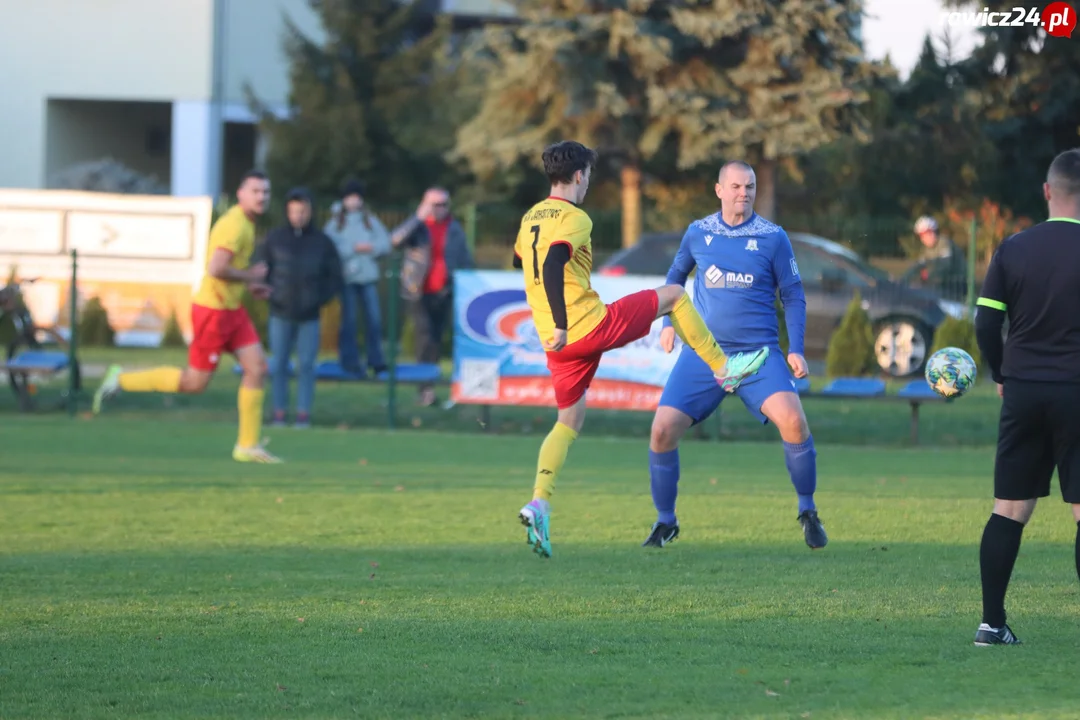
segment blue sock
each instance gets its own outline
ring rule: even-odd
[[[672,524],[676,522],[675,508],[680,470],[679,465],[679,457],[677,449],[661,453],[657,453],[649,449],[649,462],[653,502],[658,514],[658,521],[668,524]]]
[[[798,495],[798,505],[800,514],[805,511],[816,509],[813,495],[816,489],[817,474],[816,469],[816,451],[812,435],[804,443],[796,444],[784,443],[786,465],[790,475],[791,481]]]

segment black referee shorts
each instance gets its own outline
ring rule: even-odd
[[[1049,496],[1053,470],[1057,468],[1063,501],[1080,505],[1080,384],[1006,380],[1004,385],[1004,395],[1000,418],[994,478],[995,498],[1006,500],[1025,500]]]

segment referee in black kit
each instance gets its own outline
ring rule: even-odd
[[[977,305],[976,328],[978,344],[1003,398],[994,475],[994,511],[985,527],[980,547],[983,617],[974,641],[977,646],[1020,643],[1006,623],[1004,600],[1026,523],[1033,513],[1038,498],[1049,496],[1052,473],[1057,466],[1063,500],[1071,505],[1078,526],[1075,553],[1076,570],[1080,577],[1080,148],[1061,152],[1051,163],[1043,189],[1050,219],[1007,238],[993,255]],[[1009,320],[1008,340],[1002,341],[1002,328],[1007,315]]]

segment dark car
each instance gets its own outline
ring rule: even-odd
[[[814,235],[795,232],[789,234],[807,298],[807,315],[805,345],[807,358],[824,359],[831,336],[839,325],[855,291],[858,290],[874,328],[876,356],[883,372],[895,377],[906,377],[923,371],[935,329],[947,315],[962,317],[966,309],[961,303],[944,300],[931,293],[893,281],[885,272],[870,265],[854,252],[839,244]],[[600,275],[666,275],[683,237],[680,233],[645,234],[634,247],[619,251],[597,269]]]

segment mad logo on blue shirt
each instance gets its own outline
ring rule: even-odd
[[[704,273],[705,283],[705,287],[711,289],[747,289],[753,287],[754,277],[753,273],[741,273],[722,269],[712,264]]]

